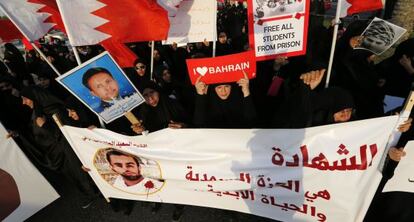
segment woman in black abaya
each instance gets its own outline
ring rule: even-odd
[[[198,79],[195,85],[197,93],[196,97],[194,115],[194,123],[197,127],[212,128],[250,128],[255,125],[257,118],[256,111],[250,93],[248,78],[246,76],[237,82],[238,86],[233,83],[215,84],[210,86],[206,84]]]
[[[152,82],[148,82],[143,88],[142,93],[145,99],[145,103],[140,106],[139,117],[143,123],[139,124],[134,124],[133,129],[137,134],[141,133],[145,130],[152,132],[169,127],[172,128],[182,128],[187,126],[189,121],[189,116],[182,107],[176,100],[169,98],[163,94],[161,89],[156,83]]]
[[[90,200],[95,197],[95,192],[88,176],[81,168],[82,165],[79,160],[53,120],[51,115],[56,114],[60,117],[63,124],[67,124],[71,122],[68,116],[68,111],[62,102],[47,91],[37,87],[26,87],[21,92],[23,104],[28,106],[33,110],[28,133],[21,137],[25,144],[29,154],[36,162],[50,170],[61,173],[73,183],[85,196],[85,204],[90,203]],[[81,207],[87,207],[86,204]]]

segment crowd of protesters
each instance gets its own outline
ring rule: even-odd
[[[408,39],[398,46],[393,56],[377,64],[373,63],[375,55],[363,49],[355,49],[355,38],[361,35],[370,21],[357,20],[346,26],[341,27],[341,35],[338,39],[330,85],[324,88],[333,27],[325,27],[319,0],[312,3],[312,10],[307,51],[306,55],[291,58],[283,57],[257,63],[257,74],[255,79],[241,78],[238,82],[207,85],[199,79],[194,86],[190,83],[185,60],[191,58],[211,57],[213,52],[212,42],[191,43],[179,48],[176,44],[164,45],[155,41],[153,73],[150,73],[151,45],[147,42],[126,44],[138,57],[133,67],[125,68],[124,72],[145,98],[145,103],[131,111],[142,121],[133,125],[124,117],[105,125],[107,129],[126,135],[137,135],[146,130],[152,132],[166,128],[301,128],[384,116],[383,101],[385,95],[407,98],[411,90],[414,77],[414,39]],[[57,114],[64,124],[81,127],[101,126],[96,116],[54,80],[57,75],[36,51],[27,51],[23,54],[12,43],[5,43],[3,60],[0,64],[0,97],[3,107],[0,111],[0,119],[2,123],[33,162],[46,169],[61,173],[85,194],[85,208],[98,194],[89,177],[81,168],[81,164],[52,119],[52,114]],[[397,147],[391,149],[383,179],[366,218],[369,221],[410,221],[414,216],[408,207],[396,203],[414,200],[411,194],[382,194],[380,190],[405,152],[401,149],[412,136],[409,120],[399,128],[404,133]],[[218,56],[242,52],[249,49],[247,23],[247,11],[244,5],[231,1],[218,11],[216,54]],[[61,39],[41,40],[41,48],[49,61],[62,73],[74,68],[77,64],[73,53]],[[77,49],[83,62],[104,51],[100,46],[84,46]],[[121,210],[129,214],[135,201],[112,201],[114,210]],[[178,220],[184,209],[177,205],[173,219]],[[152,209],[156,212],[161,205],[155,204]]]

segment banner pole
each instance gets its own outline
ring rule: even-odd
[[[215,9],[216,13],[214,15],[215,19],[214,17],[215,26],[214,24],[213,37],[213,42],[212,57],[214,58],[216,55],[216,50],[217,34],[217,4],[215,4]]]
[[[335,20],[334,28],[333,37],[330,54],[330,57],[328,65],[327,76],[325,85],[325,89],[329,87],[330,77],[331,75],[333,62],[336,45],[338,31],[340,20],[341,5],[341,1],[338,1],[337,4]]]
[[[216,54],[216,41],[213,41],[213,45],[212,56],[214,58]]]
[[[153,74],[154,66],[153,68],[154,64],[154,55],[153,57],[154,51],[154,41],[151,41],[151,54],[150,69],[150,79],[153,80]]]
[[[47,58],[41,50],[32,42],[29,43],[31,44],[34,49],[35,47],[35,49],[45,61],[53,70],[58,76],[62,75],[60,73],[54,66]]]

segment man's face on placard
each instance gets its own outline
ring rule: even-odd
[[[139,165],[133,157],[126,155],[111,155],[110,158],[110,165],[113,171],[121,175],[125,181],[135,181],[141,178],[140,169]]]
[[[110,75],[109,74],[104,72],[101,72],[96,74],[89,78],[88,83],[90,90],[92,95],[98,97],[102,100],[106,100],[107,101],[112,100],[118,97],[119,93],[119,88],[118,84],[114,78]]]

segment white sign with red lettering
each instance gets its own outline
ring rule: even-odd
[[[397,116],[388,117],[302,129],[164,129],[145,136],[128,137],[103,129],[90,130],[65,126],[63,131],[85,166],[91,169],[90,174],[102,192],[104,196],[147,201],[175,203],[227,209],[248,213],[283,221],[362,221],[382,176],[378,169],[389,136],[397,123]]]
[[[265,60],[274,58],[277,56],[293,56],[302,55],[306,53],[307,34],[310,2],[309,0],[294,0],[284,1],[262,0],[248,0],[248,11],[249,37],[250,47],[255,49],[255,53],[257,60]]]

